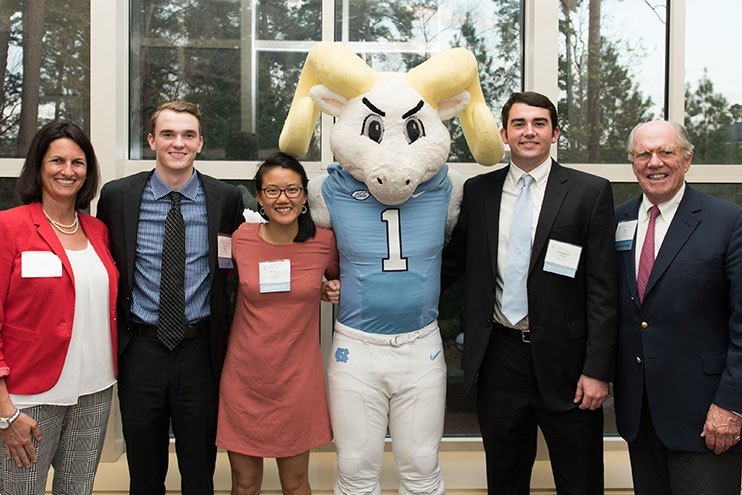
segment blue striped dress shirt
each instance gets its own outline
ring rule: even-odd
[[[171,201],[168,195],[173,189],[162,181],[155,171],[153,172],[144,189],[139,213],[133,290],[131,312],[141,323],[156,325],[158,320],[159,296],[165,219],[171,207]],[[185,319],[187,323],[194,323],[210,316],[210,294],[208,256],[209,252],[206,198],[196,171],[179,191],[182,195],[181,208],[185,224],[186,234],[185,309]]]

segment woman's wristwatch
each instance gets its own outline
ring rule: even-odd
[[[0,430],[4,430],[8,429],[15,420],[19,417],[20,413],[20,409],[16,408],[15,412],[9,417],[0,417]]]

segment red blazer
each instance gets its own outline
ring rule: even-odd
[[[38,203],[33,203],[0,212],[0,370],[10,368],[5,380],[9,393],[34,394],[46,391],[53,387],[59,379],[70,343],[74,317],[75,295],[73,272],[64,249]],[[114,370],[117,370],[117,338],[116,309],[118,272],[109,251],[109,237],[107,229],[103,223],[90,215],[79,213],[81,227],[104,265],[109,278],[109,297],[110,331],[113,347]],[[21,278],[21,265],[22,253],[27,251],[48,251],[57,255],[63,264],[61,277]]]

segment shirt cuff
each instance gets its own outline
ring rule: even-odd
[[[0,378],[7,376],[10,374],[10,368],[8,367],[0,367]]]

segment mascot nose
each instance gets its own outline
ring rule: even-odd
[[[376,178],[376,180],[379,185],[383,185],[386,179],[384,175],[378,175]],[[405,180],[405,185],[409,185],[411,182],[410,178]]]

